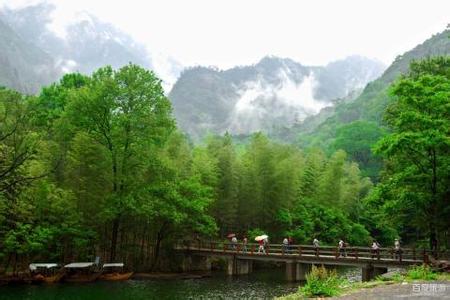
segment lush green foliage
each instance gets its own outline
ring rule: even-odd
[[[253,238],[255,234],[268,233],[273,243],[290,234],[297,242],[310,243],[315,236],[325,243],[335,244],[338,238],[344,238],[353,244],[367,245],[371,234],[358,221],[362,200],[371,188],[371,181],[362,176],[356,163],[348,163],[346,153],[340,150],[329,156],[317,149],[305,152],[294,146],[277,144],[261,134],[252,135],[247,145],[235,145],[230,135],[209,137],[202,145],[193,146],[176,130],[169,102],[164,94],[159,81],[152,73],[132,64],[116,71],[108,67],[100,69],[91,76],[66,74],[61,81],[43,89],[39,97],[26,97],[9,90],[0,90],[1,134],[0,186],[2,190],[0,222],[1,255],[6,266],[26,264],[30,260],[56,260],[91,259],[98,254],[107,260],[124,260],[134,268],[157,267],[161,250],[178,238],[223,237],[231,231]]]
[[[307,275],[306,284],[302,287],[299,288],[299,292],[308,297],[323,296],[328,297],[335,296],[339,294],[341,290],[340,286],[342,285],[343,279],[339,278],[335,270],[328,270],[323,266],[319,267],[313,266],[311,272]]]
[[[407,274],[406,275],[407,278],[413,280],[436,280],[438,276],[437,275],[436,273],[432,271],[430,267],[426,265],[422,265],[420,266],[416,266],[408,270]]]
[[[357,221],[362,199],[368,192],[371,187],[371,181],[361,176],[358,166],[347,161],[345,152],[339,151],[329,157],[317,149],[305,153],[296,147],[274,143],[262,134],[255,134],[247,145],[238,150],[233,144],[230,136],[212,137],[206,141],[205,146],[198,146],[195,150],[206,155],[202,159],[210,161],[202,165],[215,166],[208,169],[212,173],[208,178],[216,177],[216,200],[211,207],[211,213],[218,223],[222,236],[229,232],[240,232],[244,234],[249,230],[270,234],[272,242],[280,242],[284,236],[292,236],[297,243],[311,243],[315,236],[325,243],[335,244],[338,237],[346,238],[352,244],[366,245],[370,238],[369,232]]]
[[[382,181],[369,199],[373,206],[377,206],[381,204],[387,218],[403,225],[403,232],[413,231],[414,237],[428,235],[431,248],[436,248],[439,241],[445,241],[450,225],[450,208],[448,204],[450,169],[450,137],[449,133],[450,123],[450,57],[439,57],[411,63],[411,72],[397,81],[391,88],[391,93],[395,100],[387,109],[385,118],[392,131],[376,145],[375,150],[386,158],[387,162]]]
[[[44,89],[38,97],[25,97],[8,90],[0,90],[1,135],[0,184],[1,191],[0,236],[1,254],[6,266],[25,264],[30,260],[85,260],[97,255],[112,261],[120,259],[137,268],[155,266],[163,241],[194,233],[212,235],[217,230],[214,221],[206,212],[213,198],[213,190],[198,169],[200,165],[185,138],[177,132],[171,114],[170,104],[164,94],[159,81],[152,73],[134,65],[129,65],[115,71],[108,67],[99,70],[90,77],[74,74],[65,75],[60,82]]]
[[[388,91],[389,87],[400,75],[408,72],[411,61],[424,59],[428,57],[443,56],[450,56],[450,31],[448,28],[440,33],[435,35],[413,49],[403,54],[398,56],[381,77],[367,84],[362,93],[356,99],[349,101],[340,101],[333,107],[324,109],[318,114],[306,119],[303,123],[280,132],[274,132],[273,137],[288,142],[296,143],[302,147],[320,147],[326,151],[331,147],[336,146],[335,140],[339,138],[340,132],[342,127],[346,128],[348,126],[353,127],[352,123],[361,121],[364,124],[369,124],[376,125],[381,128],[385,125],[383,117],[385,111],[387,107],[393,100]],[[375,173],[380,167],[379,162],[371,154],[368,166],[364,160],[359,160],[349,151],[350,157],[358,162],[364,174],[370,176],[374,181],[378,181],[378,174]],[[354,135],[341,135],[341,141],[336,141],[340,144],[349,145],[356,141],[353,139]],[[363,138],[362,142],[368,141],[372,145],[377,141],[371,139],[371,135]],[[384,133],[383,129],[379,129],[380,133]]]
[[[106,66],[90,76],[67,74],[61,81],[43,89],[39,97],[28,97],[7,89],[0,89],[0,259],[5,267],[20,267],[32,260],[66,261],[78,259],[84,260],[99,256],[106,260],[122,260],[135,269],[155,268],[162,262],[160,253],[171,248],[174,241],[185,238],[223,238],[230,232],[253,239],[255,235],[268,234],[272,243],[280,243],[285,236],[292,236],[296,243],[310,243],[316,237],[324,244],[335,245],[340,238],[353,245],[367,246],[373,237],[385,245],[391,245],[400,232],[403,240],[429,237],[432,246],[448,237],[450,214],[448,203],[449,161],[450,144],[449,139],[450,61],[447,56],[413,63],[409,74],[399,79],[390,90],[392,99],[386,113],[386,123],[390,128],[388,134],[371,122],[358,121],[337,128],[336,138],[324,152],[319,148],[301,149],[297,146],[277,143],[260,133],[254,134],[243,144],[236,144],[230,135],[208,137],[202,144],[192,145],[177,129],[171,113],[170,103],[164,95],[160,82],[153,73],[131,64],[116,71]],[[386,162],[381,176],[376,175],[381,160],[373,156],[369,146],[377,141],[376,151]],[[310,289],[329,289],[314,282],[315,277],[311,277]],[[367,175],[380,179],[375,188]],[[362,173],[357,162],[367,171]]]

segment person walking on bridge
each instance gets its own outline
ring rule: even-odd
[[[285,254],[288,252],[289,244],[289,242],[288,238],[285,237],[283,240],[282,245],[283,243],[282,248],[282,253]]]
[[[236,236],[233,236],[231,239],[231,243],[233,251],[234,250],[236,250],[238,240],[237,240]]]
[[[380,244],[375,240],[374,240],[371,247],[372,257],[372,259],[379,256]]]
[[[320,255],[319,254],[319,248],[320,244],[318,239],[316,238],[314,238],[313,243],[313,244],[315,251],[316,256]]]
[[[258,253],[261,253],[261,250],[263,254],[266,254],[264,246],[265,243],[263,239],[259,240],[258,241],[258,246],[259,244]]]
[[[400,242],[398,238],[396,239],[395,239],[394,243],[394,247],[395,259],[399,259],[400,261],[401,255],[401,251],[402,253]]]
[[[244,236],[243,239],[243,246],[242,250],[244,254],[245,253],[247,252],[247,248],[248,240],[246,236]]]
[[[318,239],[316,238],[315,237],[313,241],[313,245],[316,249],[317,248],[320,246],[320,243]]]
[[[339,256],[346,257],[346,243],[342,240],[344,239],[340,239],[339,243],[338,244],[339,252]]]

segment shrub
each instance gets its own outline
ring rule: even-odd
[[[426,265],[422,265],[420,266],[415,266],[409,270],[406,276],[408,279],[415,280],[435,280],[437,279],[437,275],[436,273],[432,271],[430,267]]]
[[[313,266],[311,272],[305,277],[307,278],[305,286],[301,287],[299,290],[302,294],[308,297],[319,296],[334,296],[339,294],[344,280],[339,278],[335,270],[328,271],[324,266],[318,267]]]

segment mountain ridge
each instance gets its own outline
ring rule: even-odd
[[[332,105],[336,99],[346,97],[356,90],[362,89],[368,81],[375,78],[384,70],[384,66],[378,61],[371,60],[360,56],[350,56],[324,66],[305,66],[289,58],[283,58],[272,56],[266,56],[254,65],[240,66],[225,70],[208,67],[195,67],[184,70],[170,92],[169,97],[173,104],[175,116],[179,122],[180,127],[195,139],[199,139],[209,132],[221,134],[227,132],[234,134],[247,134],[258,131],[271,131],[274,127],[294,124],[313,114],[317,113],[321,108]]]
[[[382,126],[384,108],[389,104],[389,98],[387,94],[387,88],[399,75],[407,73],[410,61],[440,55],[450,55],[450,27],[441,32],[434,35],[412,49],[397,57],[391,65],[385,70],[381,76],[367,85],[359,96],[350,101],[342,101],[332,108],[331,111],[325,111],[309,118],[302,123],[275,133],[272,137],[287,142],[295,142],[302,146],[322,146],[325,148],[333,142],[337,130],[340,126],[360,120],[374,122]]]
[[[64,35],[58,34],[49,29],[52,21],[52,13],[55,9],[55,5],[44,2],[15,9],[4,7],[0,9],[0,21],[11,29],[17,38],[22,41],[18,45],[27,44],[29,48],[37,52],[42,52],[53,61],[46,64],[53,69],[52,74],[42,80],[46,84],[58,80],[62,73],[78,71],[82,73],[89,74],[95,70],[106,65],[110,65],[114,68],[119,68],[131,62],[161,73],[164,77],[164,84],[166,88],[171,86],[171,80],[177,77],[181,69],[181,64],[171,58],[150,53],[147,48],[135,41],[132,37],[118,29],[114,25],[102,21],[90,13],[84,12],[78,12],[75,19],[68,21],[64,28]],[[0,83],[27,93],[37,93],[43,84],[28,84],[36,79],[31,78],[18,84],[12,85],[4,77],[9,76],[0,74]],[[0,59],[11,61],[4,53],[0,53]]]

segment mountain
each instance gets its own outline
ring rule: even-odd
[[[51,29],[53,20],[52,15],[56,6],[45,2],[16,9],[3,8],[0,12],[0,21],[11,30],[8,34],[12,33],[16,36],[15,40],[8,44],[22,52],[27,51],[41,57],[46,57],[47,64],[56,70],[50,80],[44,80],[44,84],[58,79],[61,73],[76,71],[87,74],[91,73],[95,70],[106,65],[110,65],[114,68],[118,68],[131,62],[153,70],[165,79],[166,88],[170,88],[171,83],[175,80],[181,70],[181,65],[171,58],[159,54],[154,56],[142,45],[138,43],[127,34],[108,23],[103,22],[94,16],[86,12],[78,12],[75,18],[67,21],[65,26],[57,33]],[[25,92],[37,92],[43,84],[33,84],[25,89],[20,86],[27,85],[30,81],[36,81],[34,73],[29,73],[31,78],[19,77],[20,84],[12,86],[7,80],[0,76],[0,84],[12,87],[19,87],[18,89]],[[19,40],[26,41],[27,47],[22,43],[15,43]],[[6,59],[4,53],[0,53],[0,59]],[[16,69],[21,70],[23,66],[16,65]],[[1,45],[5,46],[5,40],[1,40]]]
[[[27,93],[32,93],[39,89],[42,85],[48,84],[60,75],[59,71],[54,67],[54,63],[52,59],[48,54],[37,47],[33,44],[28,42],[21,37],[9,26],[0,19],[0,85],[6,86]]]
[[[323,67],[311,66],[304,66],[288,58],[270,57],[264,58],[255,65],[238,67],[227,70],[219,70],[214,68],[198,67],[191,68],[182,72],[169,95],[173,105],[175,115],[180,127],[196,140],[209,132],[222,134],[227,131],[233,134],[247,134],[258,131],[270,132],[284,126],[288,126],[302,121],[309,116],[317,114],[322,108],[333,106],[336,99],[357,95],[356,91],[361,90],[367,83],[380,75],[385,68],[380,62],[357,56],[352,56],[340,61],[333,62]]]
[[[436,34],[413,49],[397,57],[393,63],[386,69],[382,76],[368,84],[359,96],[347,101],[339,101],[335,106],[326,108],[319,113],[304,120],[301,124],[297,124],[290,128],[284,128],[273,134],[273,137],[288,142],[296,142],[303,146],[321,146],[326,149],[333,143],[338,129],[345,125],[358,121],[372,122],[381,126],[383,122],[383,113],[389,102],[389,98],[387,92],[389,85],[399,76],[407,72],[411,61],[428,57],[442,55],[450,55],[450,29],[445,29],[442,33]]]
[[[338,149],[342,149],[346,151],[350,159],[358,163],[363,175],[371,178],[374,182],[378,181],[383,163],[380,157],[375,156],[372,152],[372,147],[386,132],[383,122],[383,114],[391,99],[388,95],[388,89],[395,79],[407,72],[411,61],[428,57],[442,55],[446,56],[450,55],[450,30],[448,29],[433,36],[413,49],[396,58],[393,62],[379,78],[369,83],[360,95],[354,98],[342,99],[336,102],[336,105],[322,109],[317,115],[310,116],[302,122],[290,127],[281,128],[270,133],[272,138],[279,141],[296,144],[303,148],[318,147],[330,153]]]

